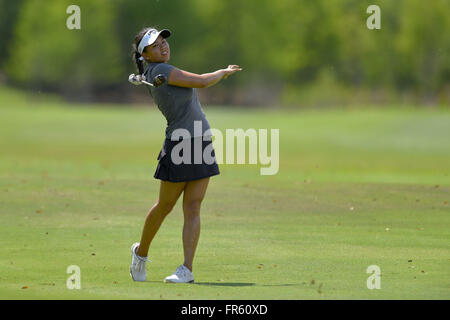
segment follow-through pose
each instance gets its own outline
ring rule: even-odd
[[[146,281],[146,264],[149,248],[164,219],[171,211],[183,192],[183,201],[184,223],[182,236],[184,253],[184,263],[180,265],[172,275],[165,278],[164,282],[185,283],[194,281],[192,270],[194,257],[200,233],[200,207],[205,195],[209,181],[209,177],[220,174],[216,160],[212,164],[201,157],[201,164],[193,158],[196,151],[198,155],[200,150],[194,150],[194,145],[201,145],[201,155],[211,143],[210,127],[198,99],[196,89],[209,87],[232,74],[243,69],[236,65],[230,65],[225,69],[221,69],[211,73],[197,74],[181,70],[167,63],[170,57],[170,47],[166,40],[172,33],[166,29],[159,31],[153,28],[145,28],[139,32],[135,38],[133,46],[135,60],[139,74],[130,76],[129,80],[134,84],[141,84],[143,80],[149,81],[153,86],[147,86],[155,102],[167,121],[164,144],[158,156],[159,161],[154,177],[161,180],[158,200],[150,210],[145,221],[140,242],[132,245],[132,260],[130,268],[130,273],[134,281]],[[185,129],[190,133],[191,161],[179,164],[172,159],[172,149],[180,142],[171,140],[177,129]],[[203,132],[199,134],[194,128],[194,121],[201,121]],[[211,153],[215,158],[213,149]],[[180,137],[174,137],[176,141]]]

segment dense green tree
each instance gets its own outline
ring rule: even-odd
[[[16,23],[18,14],[21,7],[23,3],[23,0],[18,0],[14,1],[8,0],[0,0],[0,37],[1,41],[0,50],[0,66],[7,56],[7,49],[13,33],[14,27]]]
[[[9,57],[6,67],[9,77],[16,82],[42,88],[58,89],[66,91],[86,90],[116,83],[122,72],[120,61],[121,54],[114,26],[115,10],[108,0],[98,0],[94,1],[82,0],[76,1],[81,10],[81,30],[68,30],[66,22],[70,15],[65,12],[72,1],[66,0],[26,0],[20,11],[14,33],[14,38],[9,49]]]
[[[246,71],[221,83],[218,87],[235,87],[241,90],[256,84],[264,90],[277,82],[277,89],[295,96],[317,84],[318,92],[346,90],[385,90],[391,92],[413,91],[417,95],[432,96],[449,90],[450,68],[450,0],[435,0],[427,2],[420,0],[285,0],[278,1],[260,0],[94,0],[79,0],[74,2],[81,7],[82,30],[70,30],[66,29],[67,7],[73,2],[66,0],[26,0],[18,1],[0,0],[0,34],[3,46],[0,51],[0,59],[9,79],[17,84],[75,92],[106,86],[124,87],[126,76],[136,70],[131,55],[131,46],[138,31],[147,26],[172,29],[173,33],[169,41],[172,50],[171,63],[186,70],[198,73],[208,72],[232,64],[240,64]],[[381,7],[381,30],[370,30],[366,27],[367,7],[373,3]]]
[[[398,85],[403,87],[411,85],[426,94],[430,94],[441,86],[450,82],[450,1],[446,0],[435,0],[426,4],[422,1],[418,0],[410,0],[402,6],[402,13],[399,18],[399,30],[394,39],[395,49],[398,53],[399,57],[398,61]]]

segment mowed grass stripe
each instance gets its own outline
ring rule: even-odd
[[[183,221],[181,199],[164,223],[150,250],[149,278],[147,283],[133,283],[128,273],[131,243],[138,240],[146,213],[157,199],[160,183],[152,178],[163,137],[164,119],[156,109],[126,109],[91,106],[81,109],[61,104],[33,107],[18,103],[1,105],[0,210],[0,236],[2,243],[0,258],[0,298],[114,299],[445,299],[450,297],[449,246],[450,142],[449,112],[409,109],[380,110],[370,109],[288,112],[239,111],[227,108],[203,107],[212,126],[218,128],[280,128],[280,172],[274,176],[260,176],[259,165],[220,165],[222,175],[212,178],[202,208],[202,230],[194,269],[197,284],[182,286],[168,286],[161,281],[182,262],[181,230]],[[72,264],[79,265],[82,273],[82,290],[66,289],[66,267]],[[382,290],[368,290],[366,268],[373,264],[380,266],[382,273]]]

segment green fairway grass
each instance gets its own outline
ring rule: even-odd
[[[131,244],[139,240],[145,216],[157,199],[160,183],[153,176],[164,138],[165,120],[155,106],[123,108],[119,105],[77,105],[63,103],[56,98],[25,95],[0,87],[0,299],[450,299],[450,111],[424,108],[399,107],[316,110],[250,110],[202,105],[212,128],[221,129],[280,129],[280,171],[274,176],[260,176],[261,165],[220,165],[221,175],[212,177],[202,207],[202,229],[194,266],[195,284],[164,284],[163,279],[172,273],[183,260],[181,233],[183,221],[181,199],[164,222],[150,249],[147,282],[132,282],[129,273]],[[70,275],[65,272],[69,265],[78,265],[81,271],[81,290],[68,290],[65,284]],[[372,264],[381,268],[381,289],[368,290],[366,270]]]

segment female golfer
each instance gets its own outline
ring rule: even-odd
[[[139,74],[133,84],[141,84],[141,80],[151,81],[158,75],[164,75],[167,80],[162,85],[149,87],[150,93],[162,113],[167,121],[167,127],[165,133],[165,140],[158,156],[158,164],[154,177],[161,180],[158,202],[150,209],[145,221],[140,242],[132,245],[132,260],[130,268],[131,277],[136,281],[146,281],[146,263],[150,245],[165,218],[171,211],[183,192],[183,201],[184,223],[182,236],[184,253],[184,263],[179,266],[173,274],[165,278],[164,282],[179,283],[189,283],[194,281],[193,272],[193,260],[200,233],[200,207],[208,186],[209,177],[220,174],[211,143],[210,127],[198,99],[196,89],[209,87],[232,74],[243,69],[236,65],[231,65],[227,68],[200,75],[181,70],[167,63],[170,58],[170,47],[166,40],[172,33],[166,29],[159,31],[153,28],[145,28],[137,34],[133,45],[134,57]],[[207,161],[203,155],[205,151],[213,157],[213,161]],[[174,147],[181,151],[172,153]],[[202,133],[197,129],[201,123]],[[192,152],[184,154],[186,148]],[[144,60],[147,64],[144,71]],[[180,148],[181,141],[184,147]],[[180,164],[179,157],[183,159]]]

